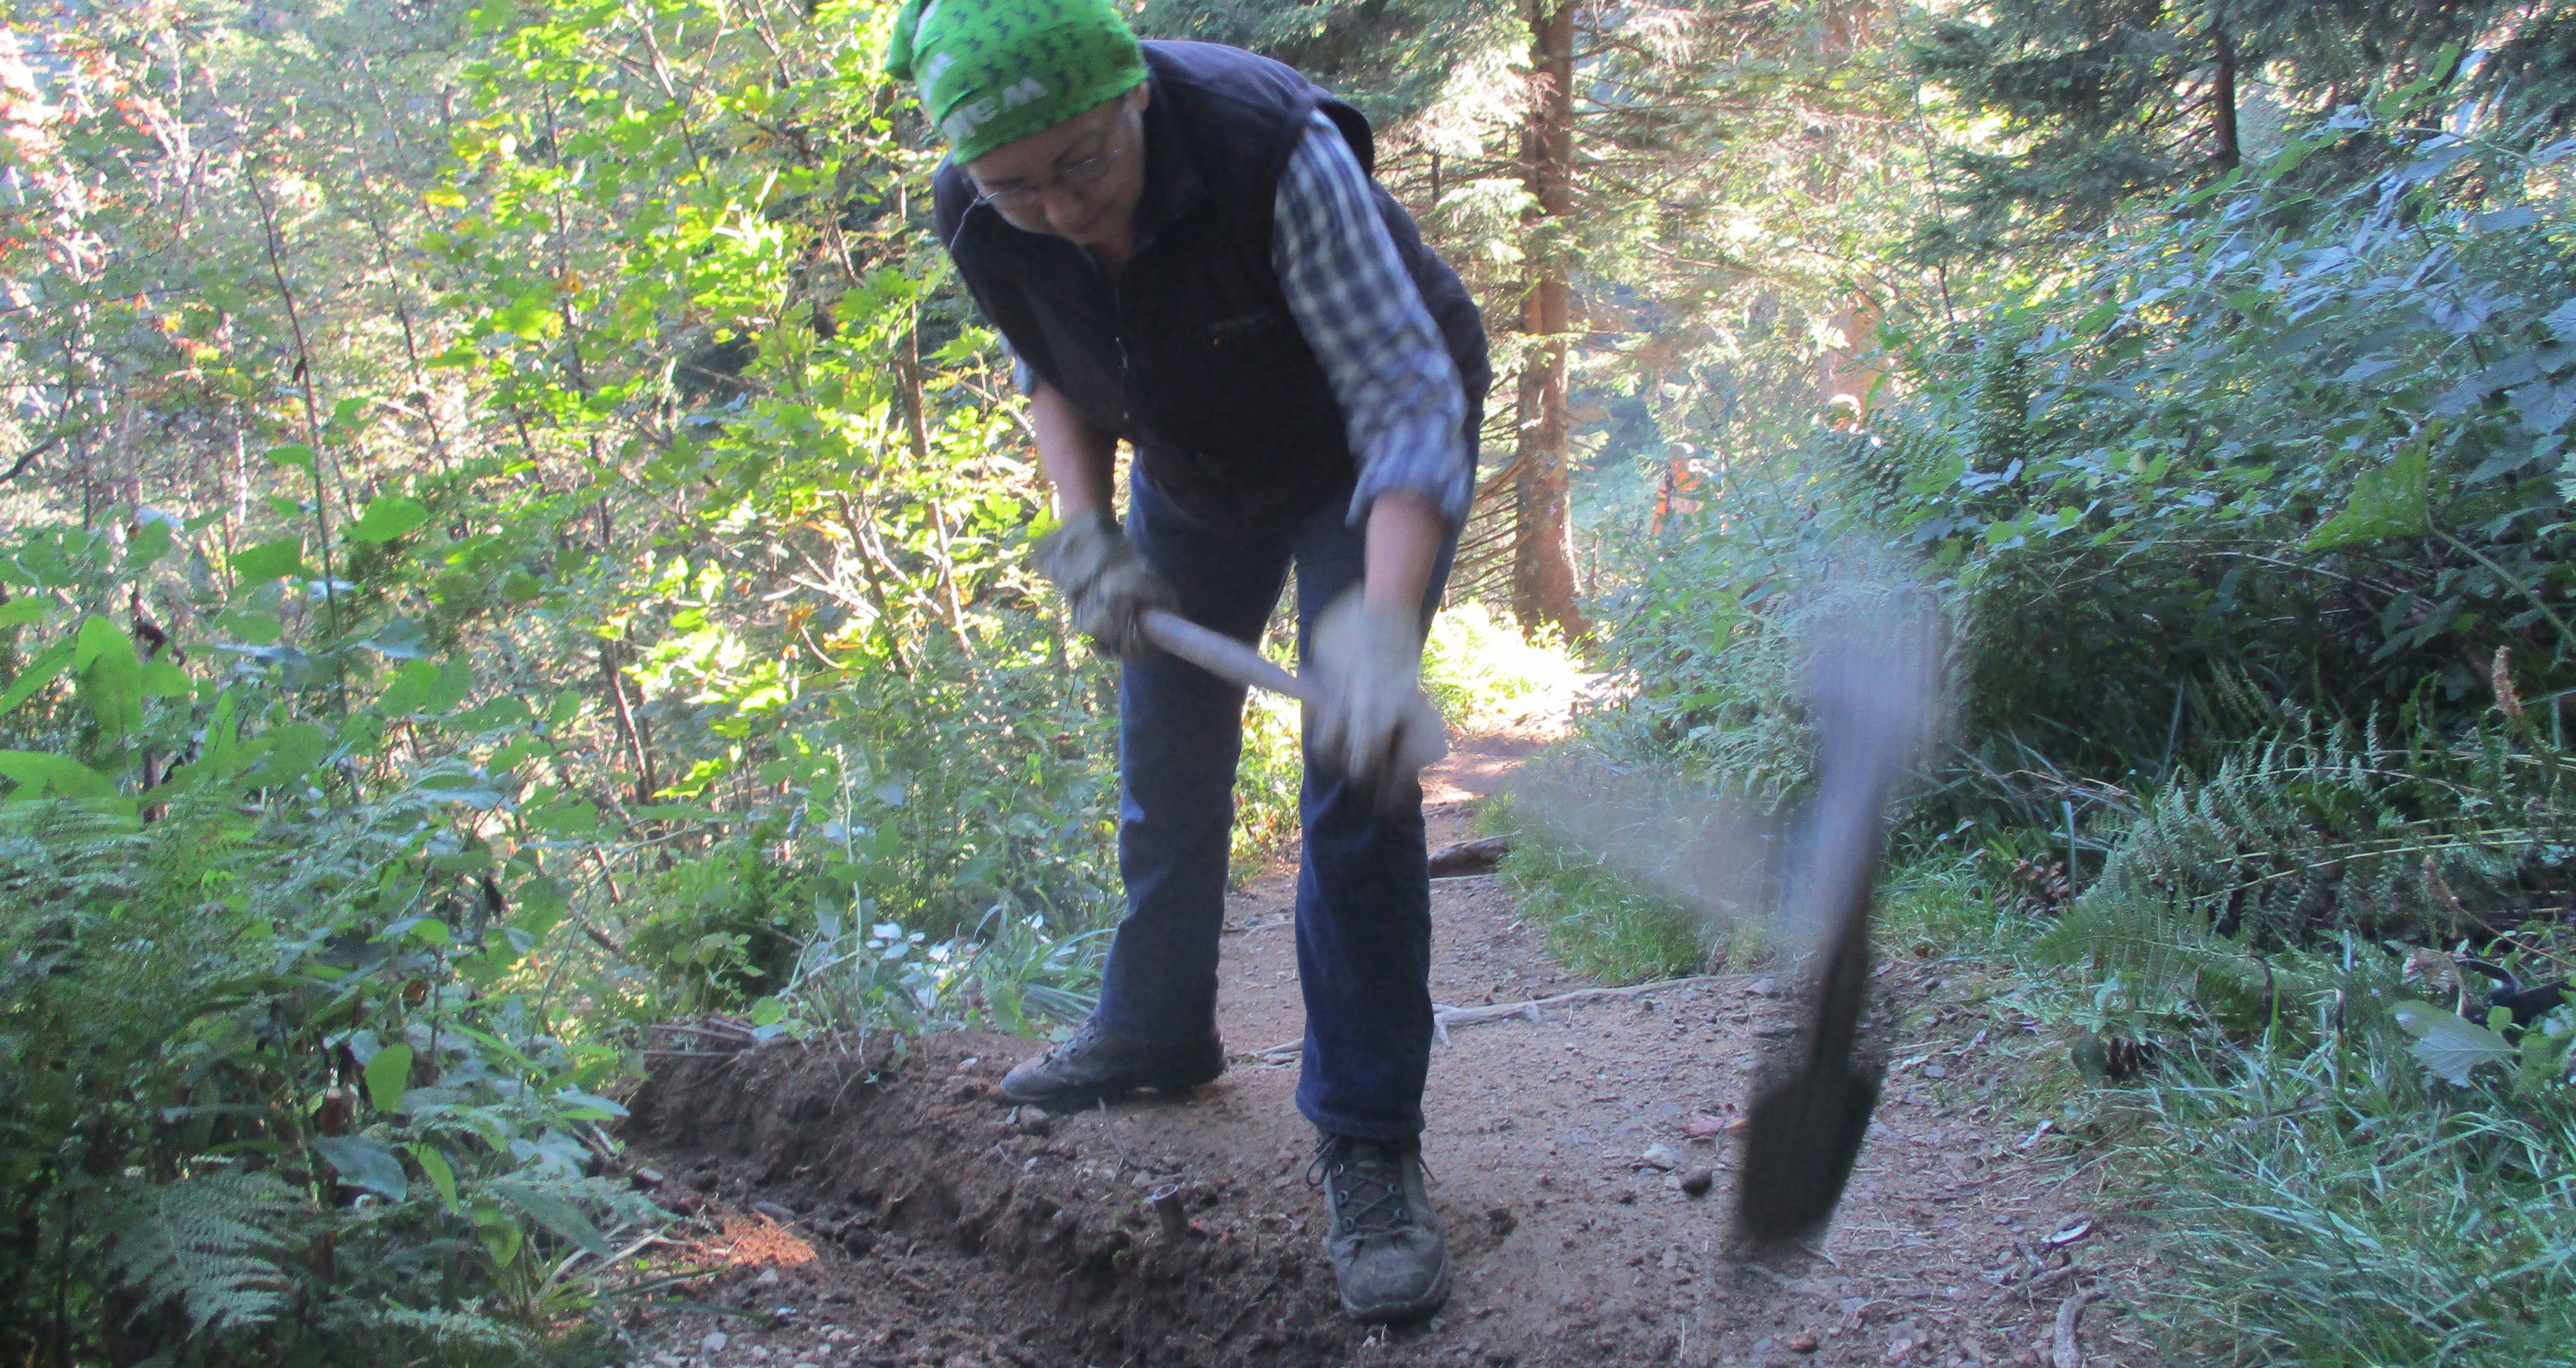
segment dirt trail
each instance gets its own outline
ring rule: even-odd
[[[1788,1033],[1787,1004],[1767,975],[1747,974],[1453,1029],[1433,1055],[1425,1152],[1459,1268],[1451,1306],[1424,1327],[1365,1333],[1337,1316],[1320,1250],[1321,1201],[1302,1181],[1312,1137],[1291,1103],[1296,1067],[1256,1053],[1300,1036],[1287,875],[1243,888],[1229,903],[1219,1023],[1236,1058],[1226,1078],[1189,1101],[1145,1100],[1062,1118],[1001,1104],[990,1086],[1029,1043],[967,1032],[916,1042],[899,1058],[807,1045],[659,1064],[629,1134],[674,1201],[704,1208],[717,1275],[695,1295],[747,1315],[670,1314],[635,1328],[658,1365],[1074,1366],[1429,1364],[1544,1365],[2148,1364],[2156,1361],[2117,1295],[2142,1273],[2121,1213],[2087,1206],[2101,1176],[2056,1158],[2056,1143],[1980,1101],[1998,1036],[2030,1029],[1954,966],[1898,961],[1880,973],[1880,993],[1905,1011],[1887,1096],[1823,1255],[1787,1269],[1752,1268],[1728,1259],[1724,1239],[1733,1157],[1730,1138],[1763,1042]],[[1436,882],[1434,1000],[1454,1007],[1533,999],[1576,988],[1490,876]],[[1435,844],[1461,836],[1466,813],[1531,747],[1525,738],[1472,741],[1427,779]],[[2073,1361],[2059,1357],[2055,1328],[2071,1297],[2111,1294],[2077,1321]],[[1685,1174],[1714,1169],[1711,1195],[1685,1195]]]

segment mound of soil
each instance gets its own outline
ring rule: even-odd
[[[1266,1184],[1249,1184],[1219,1157],[1159,1146],[1128,1116],[1101,1111],[1061,1117],[996,1103],[993,1084],[1029,1043],[968,1032],[918,1039],[902,1055],[861,1058],[824,1046],[795,1046],[665,1062],[636,1104],[629,1135],[645,1153],[697,1157],[677,1181],[768,1216],[815,1247],[815,1264],[798,1268],[797,1285],[837,1281],[857,1293],[833,1319],[854,1334],[842,1361],[870,1364],[1203,1364],[1345,1362],[1364,1336],[1339,1318],[1305,1215]]]
[[[1653,992],[1459,1016],[1434,1054],[1425,1154],[1457,1267],[1450,1307],[1423,1326],[1371,1332],[1341,1318],[1320,1248],[1324,1206],[1302,1181],[1313,1139],[1291,1103],[1301,1022],[1285,877],[1252,884],[1229,905],[1219,1025],[1238,1052],[1226,1077],[1189,1099],[1145,1099],[1060,1117],[1005,1103],[993,1084],[1034,1042],[965,1032],[854,1052],[832,1041],[656,1059],[624,1135],[673,1205],[702,1212],[719,1274],[695,1296],[731,1314],[670,1314],[634,1328],[660,1366],[917,1368],[1407,1365],[1959,1365],[2061,1362],[2055,1327],[2066,1311],[2069,1354],[2092,1366],[2156,1362],[2118,1294],[2143,1274],[2125,1214],[2088,1203],[2073,1145],[2009,1111],[2005,1057],[2048,1047],[1961,967],[1902,960],[1881,970],[1879,991],[1900,1023],[1889,1087],[1839,1217],[1815,1258],[1792,1268],[1739,1264],[1726,1245],[1732,1141],[1762,1044],[1789,1033],[1784,994],[1756,974],[1703,979]],[[1461,1009],[1541,999],[1575,989],[1490,877],[1436,883],[1434,999]],[[1464,803],[1510,767],[1510,754],[1468,745],[1433,782],[1435,841],[1457,837]]]

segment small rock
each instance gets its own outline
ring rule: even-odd
[[[748,1357],[755,1361],[765,1362],[770,1356],[770,1351],[764,1346],[754,1346],[747,1350]]]
[[[1921,1071],[1924,1077],[1935,1080],[1946,1079],[1949,1073],[1947,1066],[1937,1062],[1924,1064]]]
[[[1761,997],[1773,996],[1777,991],[1775,980],[1767,976],[1754,980],[1746,986],[1745,992],[1750,996]]]
[[[755,1284],[761,1286],[775,1286],[783,1281],[782,1274],[775,1268],[770,1268],[763,1271],[755,1280]]]
[[[1786,1343],[1788,1348],[1797,1353],[1808,1354],[1816,1352],[1820,1346],[1820,1341],[1813,1332],[1801,1331],[1790,1336]]]
[[[1715,1175],[1713,1168],[1703,1167],[1691,1170],[1681,1178],[1681,1191],[1688,1197],[1695,1199],[1706,1197],[1714,1187]]]
[[[1665,1144],[1657,1143],[1646,1148],[1639,1161],[1640,1165],[1663,1171],[1668,1171],[1682,1167],[1685,1161],[1681,1154]]]
[[[751,1203],[754,1212],[780,1224],[790,1223],[796,1219],[796,1213],[785,1206],[764,1200]]]
[[[700,1344],[701,1351],[708,1354],[720,1353],[725,1349],[729,1341],[728,1336],[720,1331],[710,1333],[703,1338]]]
[[[1489,1209],[1486,1213],[1487,1222],[1497,1238],[1507,1237],[1516,1229],[1517,1221],[1515,1214],[1507,1207],[1497,1206]]]
[[[1782,1021],[1764,1023],[1753,1028],[1751,1033],[1754,1037],[1762,1039],[1773,1039],[1784,1038],[1793,1034],[1797,1028],[1794,1023]]]
[[[1051,1134],[1053,1123],[1051,1117],[1043,1111],[1033,1107],[1022,1109],[1018,1125],[1020,1133],[1033,1137],[1044,1138]]]

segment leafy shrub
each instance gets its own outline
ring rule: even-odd
[[[765,853],[778,839],[774,829],[726,840],[704,855],[686,860],[658,877],[649,893],[649,911],[635,923],[624,944],[639,966],[660,976],[672,989],[671,1006],[682,1011],[734,1006],[783,988],[803,946],[813,934],[813,895],[821,891],[815,878],[785,870]]]
[[[163,1351],[173,1363],[513,1360],[537,1353],[612,1254],[608,1230],[650,1228],[657,1214],[638,1198],[584,1176],[593,1124],[621,1113],[598,1093],[620,1075],[618,1052],[562,1039],[549,1018],[564,1006],[529,955],[563,914],[531,884],[519,909],[494,908],[477,882],[437,868],[447,799],[416,787],[355,804],[295,799],[247,812],[242,788],[204,774],[151,825],[63,800],[0,804],[7,891],[0,909],[0,1093],[11,1100],[0,1142],[0,1184],[17,1239],[0,1248],[0,1352],[33,1360]],[[525,1294],[550,1283],[561,1295],[545,1304]]]
[[[2240,739],[2209,715],[2210,694],[2227,677],[2338,716],[2397,707],[2431,679],[2437,710],[2484,699],[2479,663],[2510,646],[2547,692],[2576,684],[2551,605],[2570,593],[2568,460],[2576,391],[2576,264],[2564,232],[2565,200],[2537,188],[2576,144],[2534,150],[2443,136],[2401,140],[2403,164],[2355,190],[2321,198],[2294,175],[2300,159],[2367,132],[2326,131],[2295,143],[2273,166],[2101,242],[2062,284],[2031,293],[1917,359],[1928,387],[1874,438],[1844,438],[1848,464],[1885,489],[1879,516],[1932,554],[1966,598],[1971,733],[2019,731],[2080,773],[2146,779]]]
[[[1498,621],[1486,603],[1467,601],[1447,605],[1435,616],[1423,653],[1423,685],[1454,730],[1465,732],[1512,725],[1526,720],[1534,711],[1554,712],[1578,684],[1583,669],[1560,640],[1526,638],[1516,626]]]
[[[2371,726],[2330,726],[2300,719],[2248,743],[2204,781],[2186,776],[2163,789],[2121,834],[2105,870],[2036,949],[2043,956],[2086,963],[2140,1007],[2213,1000],[2266,988],[2261,952],[2313,944],[2349,933],[2363,939],[2445,943],[2510,931],[2540,905],[2563,900],[2569,891],[2576,816],[2559,797],[2541,760],[2488,736],[2453,745],[2421,736],[2406,746],[2389,743]]]
[[[1300,796],[1303,783],[1302,708],[1297,702],[1255,690],[1250,696],[1245,709],[1242,751],[1238,762],[1230,865],[1236,879],[1245,879],[1272,865],[1295,846],[1301,834]]]

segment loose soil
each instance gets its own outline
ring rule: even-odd
[[[1224,1079],[1187,1100],[1150,1098],[1060,1117],[1004,1103],[992,1085],[1033,1043],[981,1033],[942,1034],[893,1048],[830,1041],[658,1060],[626,1130],[644,1181],[696,1218],[697,1303],[726,1312],[662,1310],[631,1318],[643,1364],[913,1368],[1405,1365],[2145,1365],[2159,1361],[2125,1300],[2146,1271],[2133,1218],[2098,1204],[2103,1176],[2077,1145],[2014,1115],[1999,1044],[2037,1031],[1959,966],[1897,957],[1877,980],[1899,1021],[1887,1094],[1836,1222],[1814,1256],[1771,1267],[1733,1259],[1726,1238],[1736,1122],[1765,1045],[1790,1033],[1788,996],[1764,973],[1735,974],[1452,1027],[1432,1056],[1425,1155],[1456,1263],[1456,1291],[1444,1314],[1419,1327],[1369,1331],[1340,1317],[1321,1249],[1322,1199],[1303,1181],[1313,1138],[1291,1103],[1302,1022],[1290,921],[1293,880],[1283,872],[1240,889],[1228,904],[1219,1024],[1236,1056]],[[1515,1002],[1579,990],[1490,875],[1436,882],[1434,1000],[1453,1007]],[[1473,802],[1503,781],[1532,744],[1525,736],[1467,743],[1426,780],[1435,843],[1460,837]],[[2062,1353],[2056,1325],[2096,1296]],[[1693,1197],[1686,1178],[1713,1169],[1714,1191]]]

